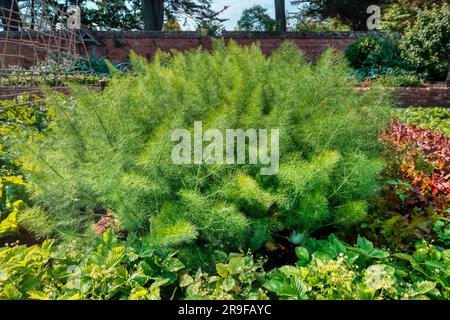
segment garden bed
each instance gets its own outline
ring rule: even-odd
[[[42,97],[44,96],[42,87],[26,86],[2,86],[0,89],[0,100],[11,100],[15,98],[20,95],[26,94],[30,94]],[[66,86],[53,86],[48,89],[65,94],[70,96],[70,88]],[[98,91],[104,89],[104,84],[96,86],[90,86],[91,89]]]
[[[160,54],[151,64],[136,55],[132,63],[141,67],[133,74],[116,74],[102,92],[79,87],[68,95],[49,94],[45,107],[26,95],[20,96],[24,103],[3,102],[1,110],[1,235],[10,244],[0,249],[0,299],[441,299],[450,299],[449,202],[449,138],[435,121],[446,121],[445,112],[437,111],[423,117],[418,109],[407,120],[392,114],[391,99],[385,90],[357,90],[349,86],[347,65],[340,56],[327,51],[316,65],[306,63],[295,46],[286,43],[272,57],[267,57],[256,47],[244,48],[232,44],[219,46],[210,53],[200,51],[170,56]],[[279,171],[274,175],[261,175],[264,163],[226,164],[204,162],[181,165],[173,163],[173,131],[184,127],[190,137],[199,121],[206,128],[217,128],[219,132],[232,128],[279,129],[280,145]],[[40,240],[39,245],[18,245],[14,241],[22,228]]]

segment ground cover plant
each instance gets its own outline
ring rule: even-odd
[[[307,63],[294,45],[285,44],[271,58],[266,58],[256,46],[245,48],[232,44],[225,46],[219,41],[212,53],[197,51],[186,54],[158,55],[151,64],[138,57],[134,57],[135,72],[131,74],[115,74],[104,92],[96,93],[81,87],[73,87],[73,98],[49,92],[47,104],[55,119],[47,133],[24,144],[24,161],[30,170],[30,190],[35,206],[23,214],[23,224],[39,236],[65,238],[89,234],[93,224],[108,213],[113,215],[125,236],[136,235],[143,238],[150,247],[160,252],[167,252],[177,249],[188,265],[209,266],[218,252],[249,248],[256,250],[272,239],[275,233],[285,235],[295,244],[299,238],[326,226],[348,228],[364,219],[370,209],[368,198],[381,187],[378,177],[383,168],[377,136],[387,127],[390,117],[388,97],[381,92],[359,92],[348,86],[347,69],[343,59],[329,50],[315,66]],[[172,163],[170,135],[177,128],[193,129],[194,121],[203,121],[204,128],[226,129],[231,128],[280,128],[280,172],[274,176],[260,176],[261,165],[176,165]]]
[[[58,245],[52,240],[45,241],[42,245],[29,247],[14,245],[0,249],[0,295],[1,299],[66,300],[93,299],[112,299],[149,300],[166,299],[257,300],[278,299],[287,300],[332,299],[378,300],[385,299],[448,299],[450,292],[450,275],[448,271],[450,260],[449,250],[439,250],[425,242],[418,243],[412,255],[377,249],[367,239],[360,237],[355,245],[350,245],[331,235],[322,241],[306,237],[296,249],[297,261],[295,265],[287,265],[270,270],[264,270],[264,261],[258,260],[251,255],[233,254],[217,264],[211,275],[201,270],[188,270],[174,254],[159,258],[150,251],[142,250],[142,243],[130,241],[125,244],[117,239],[112,230],[107,230],[92,247],[86,248],[83,254],[77,252],[69,245]]]
[[[177,272],[184,268],[183,264],[173,256],[159,258],[148,252],[140,251],[138,246],[132,247],[126,246],[116,238],[113,232],[109,230],[102,235],[92,247],[85,248],[83,253],[75,251],[70,245],[59,246],[52,240],[47,240],[39,246],[13,246],[0,249],[0,299],[19,300],[27,299],[40,300],[119,299],[129,299],[133,300],[144,299],[156,300],[161,298],[161,287],[169,287],[177,280]]]

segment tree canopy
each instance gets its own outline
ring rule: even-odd
[[[267,9],[260,5],[256,5],[244,10],[240,19],[237,24],[237,30],[242,31],[275,31],[277,22],[269,16],[267,12]]]
[[[367,12],[367,8],[372,5],[377,5],[381,7],[382,11],[383,29],[387,30],[400,31],[404,30],[415,21],[419,9],[428,9],[437,4],[450,3],[450,0],[294,0],[290,2],[298,7],[299,14],[306,18],[311,18],[323,21],[332,18],[339,22],[350,26],[353,30],[360,31],[367,31],[367,20],[369,16]]]
[[[385,8],[382,17],[382,30],[391,31],[398,31],[402,32],[414,24],[417,18],[418,14],[420,10],[429,9],[435,5],[450,4],[450,0],[396,0]]]
[[[117,0],[113,1],[101,0],[46,0],[47,6],[63,10],[70,4],[79,4],[82,9],[82,21],[84,25],[91,29],[104,30],[143,30],[161,31],[165,22],[170,18],[180,21],[190,21],[197,25],[206,25],[226,21],[218,16],[227,8],[217,11],[212,9],[212,0]],[[21,14],[21,2],[25,2],[25,0],[18,0],[18,6],[15,0],[0,0],[0,7],[7,8],[13,7],[16,13],[13,17],[12,21],[8,23],[9,10],[0,10],[0,20],[3,25],[8,24],[10,29],[18,29],[21,25],[24,18]],[[43,4],[39,1],[35,1],[31,3],[37,12]]]
[[[334,18],[343,23],[351,26],[353,30],[357,30],[362,31],[367,30],[367,20],[369,16],[366,9],[371,5],[377,5],[382,6],[391,1],[385,0],[293,0],[292,4],[297,5],[301,14],[307,17],[313,17],[321,20],[325,20],[329,18]]]

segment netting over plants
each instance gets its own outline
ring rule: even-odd
[[[51,0],[0,0],[0,86],[16,87],[21,86],[34,86],[42,84],[56,84],[63,81],[75,72],[77,64],[88,55],[85,47],[80,22],[80,12],[77,1],[71,1],[72,5],[65,6]],[[18,90],[12,90],[3,94],[0,98],[12,98]]]

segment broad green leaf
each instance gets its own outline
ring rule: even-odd
[[[34,300],[50,300],[50,297],[46,294],[42,292],[33,291],[29,291],[31,292],[28,292],[29,299]]]
[[[412,289],[416,292],[421,295],[423,295],[431,291],[436,287],[436,283],[429,281],[421,281],[413,284]]]
[[[216,270],[218,274],[219,275],[224,278],[227,278],[229,273],[228,272],[228,267],[227,265],[222,263],[218,263],[217,265],[216,263]]]
[[[227,292],[232,291],[236,284],[236,281],[232,278],[231,277],[226,279],[223,282],[223,289]]]
[[[18,231],[17,216],[18,211],[13,211],[2,221],[0,223],[0,238],[4,237],[17,232]]]
[[[235,257],[231,258],[228,265],[228,269],[229,273],[233,275],[242,272],[245,268],[245,261],[243,257]]]
[[[297,247],[295,250],[296,255],[298,258],[297,266],[305,266],[309,263],[310,259],[310,255],[308,250],[306,248],[302,247]]]
[[[194,283],[195,282],[193,278],[188,274],[184,274],[181,278],[180,281],[179,286],[183,288],[184,287],[186,287]]]
[[[365,257],[371,259],[381,259],[379,260],[385,259],[389,257],[389,253],[385,251],[379,249],[375,249],[372,242],[362,237],[358,237],[357,244],[357,248],[349,248],[350,250],[355,251],[361,254]]]

